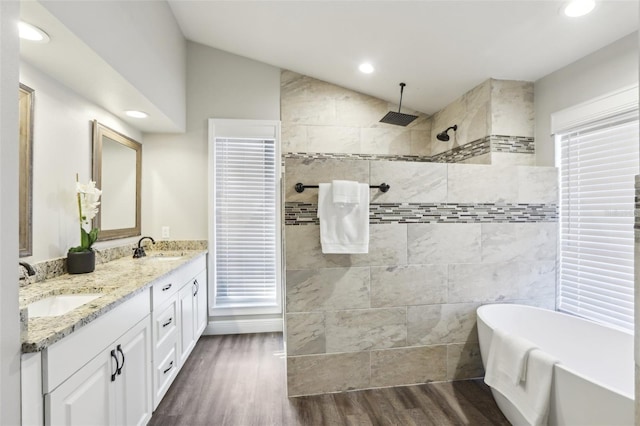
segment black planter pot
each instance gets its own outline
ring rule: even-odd
[[[95,253],[92,249],[91,251],[79,252],[68,252],[66,261],[67,265],[67,272],[70,274],[76,274],[93,272],[95,268]]]

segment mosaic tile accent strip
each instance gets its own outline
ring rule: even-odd
[[[491,152],[521,153],[528,154],[535,154],[535,142],[533,137],[508,136],[498,135],[490,135]]]
[[[369,219],[371,224],[416,223],[523,223],[558,222],[558,208],[556,204],[518,204],[506,203],[502,204],[486,203],[385,203],[381,204],[371,204]],[[285,207],[285,225],[318,225],[320,220],[316,217],[318,204],[294,202],[286,202]]]
[[[431,158],[427,156],[397,155],[375,154],[361,154],[339,153],[307,153],[303,152],[295,153],[283,153],[282,158],[308,159],[312,160],[317,159],[334,159],[357,160],[374,160],[397,161],[424,162],[431,162]]]
[[[398,155],[368,154],[326,153],[307,153],[303,152],[295,153],[283,153],[282,158],[311,159],[337,159],[360,160],[375,160],[398,161],[451,163],[458,163],[474,157],[492,152],[535,154],[535,145],[533,137],[510,136],[500,135],[490,135],[483,138],[475,140],[466,144],[430,157],[426,156]]]
[[[432,162],[445,163],[457,163],[481,155],[491,152],[490,151],[491,146],[490,141],[490,136],[470,142],[462,146],[454,148],[431,157]]]

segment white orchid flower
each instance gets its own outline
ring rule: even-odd
[[[98,212],[99,201],[102,191],[94,186],[97,184],[93,181],[90,181],[86,184],[80,183],[76,174],[76,191],[80,224],[80,230],[81,242],[80,246],[69,249],[70,252],[80,252],[92,250],[91,247],[98,237],[98,229],[91,227],[91,222]]]
[[[94,186],[96,185],[95,181],[90,181],[86,184],[78,182],[76,184],[76,190],[78,194],[80,202],[81,214],[82,215],[81,220],[85,226],[90,226],[90,221],[95,217],[98,212],[99,201],[102,191]]]

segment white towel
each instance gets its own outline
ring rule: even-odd
[[[507,377],[512,384],[517,385],[526,377],[527,361],[530,351],[536,348],[535,344],[519,336],[509,334],[499,328],[495,328],[493,333],[487,365],[487,371],[495,372]]]
[[[358,204],[360,201],[360,184],[354,181],[338,180],[333,180],[332,183],[332,194],[334,203],[353,204]],[[367,187],[367,193],[368,191],[368,185]]]
[[[359,204],[350,204],[334,203],[332,191],[332,184],[326,183],[319,183],[318,216],[320,220],[320,236],[323,253],[368,253],[369,235],[369,184],[359,184]]]
[[[547,425],[547,421],[553,373],[553,367],[558,361],[546,352],[534,347],[527,350],[521,377],[518,384],[514,384],[514,366],[518,364],[513,362],[513,354],[505,355],[505,348],[514,346],[509,344],[494,348],[494,342],[496,338],[496,329],[494,331],[488,358],[485,379],[485,383],[500,393],[516,407],[528,423],[533,426]],[[506,335],[507,339],[515,337],[504,333],[498,340]],[[499,340],[498,345],[503,344]]]

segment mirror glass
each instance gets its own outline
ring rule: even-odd
[[[23,84],[20,84],[19,89],[19,257],[32,256],[32,151],[33,127],[34,90]]]
[[[99,123],[94,121],[93,160],[93,178],[96,182],[96,186],[102,190],[100,209],[94,220],[94,226],[100,229],[98,241],[140,235],[141,225],[140,221],[141,155],[142,148],[141,144]]]

